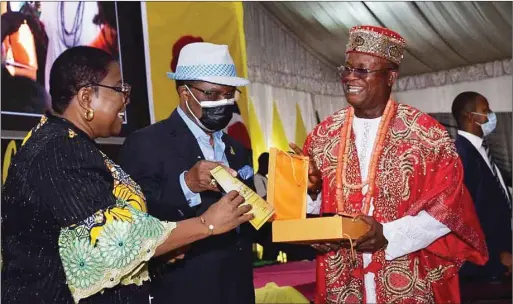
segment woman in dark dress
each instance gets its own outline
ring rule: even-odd
[[[94,138],[119,135],[122,123],[121,114],[129,100],[130,87],[122,81],[118,63],[108,54],[101,50],[88,47],[76,47],[65,51],[55,62],[50,73],[50,91],[54,113],[43,116],[40,122],[27,136],[12,163],[2,193],[2,303],[149,303],[151,298],[144,282],[148,280],[147,261],[154,256],[172,253],[183,246],[213,234],[222,234],[251,219],[249,206],[239,206],[244,200],[235,192],[230,193],[205,212],[201,217],[174,223],[161,221],[146,214],[145,200],[140,188],[127,174],[96,147]]]

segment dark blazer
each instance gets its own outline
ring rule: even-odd
[[[233,230],[223,235],[212,236],[192,244],[184,259],[172,264],[157,259],[150,263],[152,303],[213,303],[225,304],[254,303],[255,299],[253,282],[251,234],[255,230],[247,223],[242,225],[240,231]],[[176,110],[169,118],[134,133],[127,138],[120,152],[119,164],[142,188],[147,200],[148,212],[161,220],[178,221],[201,215],[207,208],[221,198],[223,194],[209,191],[201,193],[202,204],[190,208],[180,187],[179,177],[182,172],[190,169],[197,161],[205,159],[194,136]],[[225,145],[225,154],[231,168],[237,170],[251,163],[250,154],[243,146],[225,134],[222,138]],[[244,181],[254,189],[252,180]]]
[[[465,137],[458,135],[455,144],[463,164],[464,170],[464,178],[465,184],[471,195],[485,236],[489,254],[489,261],[483,266],[479,266],[466,262],[460,271],[460,276],[465,280],[477,280],[488,281],[500,278],[507,269],[500,262],[500,252],[504,251],[511,252],[512,246],[511,212],[507,200],[503,195],[501,189],[502,185],[496,180],[484,159],[476,148]]]

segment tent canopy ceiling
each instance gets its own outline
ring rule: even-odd
[[[401,75],[406,76],[434,72],[475,64],[512,58],[512,2],[506,2],[259,2],[304,43],[319,59],[335,68],[344,62],[344,53],[350,27],[357,25],[374,25],[387,27],[401,34],[407,42],[407,48],[401,68]]]

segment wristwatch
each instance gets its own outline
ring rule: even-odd
[[[209,236],[213,235],[214,231],[214,225],[210,224],[207,224],[206,221],[203,216],[201,216],[199,217],[202,224],[207,225],[207,226],[209,230]]]

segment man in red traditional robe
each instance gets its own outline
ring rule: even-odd
[[[459,303],[458,271],[464,260],[483,265],[488,258],[484,237],[469,194],[463,183],[463,169],[454,144],[447,132],[435,119],[410,106],[397,103],[390,98],[391,89],[398,76],[398,69],[403,57],[406,42],[400,35],[387,29],[370,26],[358,26],[351,29],[344,66],[339,68],[346,98],[350,106],[339,111],[321,122],[308,136],[303,153],[311,157],[309,192],[321,192],[322,202],[320,208],[321,215],[340,214],[358,216],[370,225],[370,231],[352,244],[347,243],[314,245],[320,252],[317,258],[317,303]],[[302,153],[299,148],[291,144],[296,153]],[[354,246],[356,256],[350,247]]]

